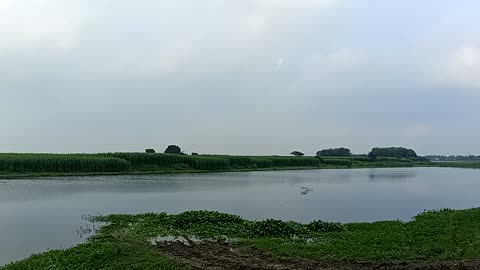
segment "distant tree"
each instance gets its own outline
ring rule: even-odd
[[[153,149],[146,149],[145,152],[148,153],[155,153],[155,150]]]
[[[418,158],[417,156],[414,160],[422,162],[430,162],[430,159],[429,159],[425,157],[418,156]]]
[[[376,154],[371,151],[368,155],[369,160],[371,161],[375,161],[377,157],[378,156],[374,155]]]
[[[181,154],[182,152],[180,147],[176,145],[169,145],[165,151],[164,153],[169,154]]]
[[[471,155],[452,155],[448,156],[442,155],[428,155],[424,157],[427,159],[433,161],[480,161],[480,156],[469,154]]]
[[[191,152],[193,153],[190,155],[194,156],[198,156],[199,154],[195,152]]]
[[[371,153],[378,157],[388,157],[409,158],[417,158],[417,154],[416,153],[413,149],[409,149],[401,147],[386,147],[384,148],[376,147],[372,149],[370,153]]]
[[[293,155],[297,157],[301,157],[305,155],[301,152],[299,151],[294,151],[290,153],[292,154],[290,155]]]
[[[338,148],[336,148],[324,149],[317,152],[316,154],[318,157],[323,156],[347,156],[347,157],[352,155],[350,149],[342,147]]]

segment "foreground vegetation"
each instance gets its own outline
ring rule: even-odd
[[[480,258],[480,208],[465,210],[448,210],[430,211],[419,214],[409,222],[393,221],[386,221],[370,223],[354,223],[344,224],[316,221],[306,224],[276,220],[253,221],[245,220],[238,216],[210,211],[192,211],[174,215],[165,214],[115,215],[92,218],[96,221],[106,222],[97,235],[85,243],[66,250],[53,250],[0,268],[4,270],[23,269],[186,269],[186,267],[166,257],[151,245],[149,239],[159,236],[174,236],[178,235],[203,239],[228,239],[248,249],[255,248],[268,251],[277,256],[295,258],[307,258],[326,261],[427,261],[438,260],[447,261]]]
[[[480,168],[480,162],[433,162],[421,160],[417,158],[393,157],[377,157],[373,159],[363,155],[350,156],[289,157],[285,156],[239,156],[217,155],[193,155],[149,153],[102,153],[100,154],[0,154],[0,178],[36,177],[43,176],[76,175],[125,174],[152,173],[197,172],[258,170],[293,169],[332,168],[371,168],[394,167],[416,167],[421,166],[444,167]]]

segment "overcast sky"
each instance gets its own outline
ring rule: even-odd
[[[480,154],[480,34],[479,1],[405,0],[401,1],[365,0],[151,0],[0,0],[0,152],[86,152],[164,150],[168,144],[178,144],[186,152],[244,154],[287,154],[296,149],[311,155],[323,148],[342,146],[351,148],[354,153],[363,153],[375,146],[403,146],[415,148],[419,154]]]

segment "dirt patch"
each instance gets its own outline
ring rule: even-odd
[[[408,263],[404,262],[392,263],[384,263],[362,262],[353,263],[349,262],[339,262],[333,263],[316,260],[302,259],[280,258],[274,256],[268,252],[260,250],[254,250],[238,247],[233,244],[222,241],[205,241],[201,242],[185,241],[160,241],[155,244],[161,252],[179,261],[184,263],[193,269],[201,269],[214,270],[225,269],[234,270],[238,269],[251,270],[255,269],[262,270],[266,269],[270,270],[303,269],[308,270],[312,269],[329,270],[337,269],[350,270],[440,270],[460,269],[463,270],[476,269],[480,269],[480,260],[448,262]]]

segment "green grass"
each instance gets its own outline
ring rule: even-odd
[[[49,251],[0,268],[1,270],[24,269],[186,269],[182,265],[175,262],[159,253],[148,241],[151,237],[178,235],[194,236],[201,239],[220,239],[229,238],[246,247],[259,248],[269,251],[278,256],[296,258],[308,258],[332,261],[380,261],[384,262],[405,261],[458,260],[480,258],[480,208],[465,210],[440,210],[421,213],[409,222],[387,221],[368,223],[353,223],[343,224],[318,221],[306,224],[276,220],[252,221],[243,219],[239,216],[209,211],[190,211],[175,215],[166,214],[114,215],[92,218],[97,221],[106,222],[108,225],[102,227],[97,235],[84,244],[65,250]]]
[[[354,261],[358,260],[379,261],[400,261],[455,260],[480,258],[480,209],[458,211],[446,210],[434,212],[426,212],[416,217],[413,221],[406,223],[398,221],[389,221],[370,223],[345,224],[346,231],[328,233],[310,243],[299,241],[285,241],[281,239],[246,239],[245,244],[270,250],[280,256],[314,258],[329,260],[347,260]]]
[[[188,268],[164,256],[152,248],[151,244],[137,239],[126,237],[116,237],[116,239],[111,241],[93,241],[65,250],[54,250],[39,255],[35,255],[26,260],[22,261],[2,267],[0,269],[5,270],[55,270],[61,270],[80,269],[84,270],[91,269],[114,270],[121,269],[156,269],[175,270],[188,269]]]

